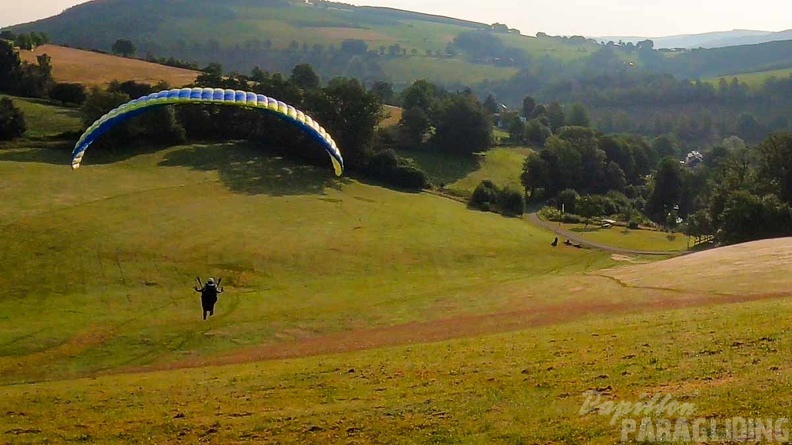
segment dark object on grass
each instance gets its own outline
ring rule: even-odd
[[[213,278],[209,278],[206,284],[201,288],[195,287],[194,290],[201,293],[201,300],[203,312],[203,319],[206,320],[208,315],[213,317],[214,307],[218,300],[218,294],[222,293],[223,289],[218,287],[222,279],[221,277],[216,285]],[[197,278],[199,285],[201,282],[200,278]]]

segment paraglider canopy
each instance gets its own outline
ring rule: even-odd
[[[184,88],[166,90],[136,99],[130,101],[112,110],[93,123],[81,136],[74,147],[71,164],[73,169],[78,169],[87,148],[100,136],[117,124],[159,106],[187,103],[208,103],[220,105],[229,105],[257,109],[277,115],[286,121],[300,128],[323,146],[330,157],[336,175],[340,176],[343,172],[344,161],[335,142],[323,127],[303,112],[281,101],[257,93],[217,88]]]

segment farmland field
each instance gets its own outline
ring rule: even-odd
[[[114,80],[133,80],[139,82],[153,84],[164,81],[173,87],[180,87],[194,82],[198,74],[196,71],[166,66],[135,59],[124,58],[111,55],[52,45],[43,45],[32,51],[20,51],[21,59],[28,62],[35,63],[36,57],[45,54],[52,58],[54,80],[58,82],[73,83],[81,83],[88,86],[96,85],[103,86]]]

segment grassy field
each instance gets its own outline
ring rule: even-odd
[[[427,174],[435,185],[440,185],[458,195],[469,196],[481,181],[487,179],[491,180],[500,187],[508,186],[517,189],[522,189],[519,178],[524,160],[530,148],[495,148],[476,157],[454,157],[450,158],[433,152],[419,151],[404,152],[400,154],[414,160]]]
[[[82,169],[70,171],[67,150],[27,147],[24,141],[0,148],[0,287],[0,412],[5,416],[1,439],[13,443],[81,442],[224,443],[615,443],[621,428],[601,412],[581,411],[585,391],[598,390],[606,401],[638,401],[644,393],[666,395],[695,405],[695,415],[720,420],[736,416],[775,418],[789,413],[791,299],[792,239],[772,240],[654,262],[588,250],[549,248],[550,234],[519,219],[467,210],[462,203],[429,194],[402,193],[331,175],[331,169],[298,165],[242,143],[179,146],[161,150],[133,146],[125,155],[88,151]],[[521,149],[499,149],[447,176],[461,182],[473,175],[507,177]],[[193,287],[195,275],[222,277],[225,287],[215,316],[204,323]],[[61,134],[73,121],[56,119],[59,109],[40,108],[36,120],[51,128],[33,128],[39,134]]]
[[[780,70],[775,70],[751,73],[746,73],[723,77],[729,82],[733,78],[737,78],[742,83],[746,84],[753,89],[761,88],[767,79],[774,77],[780,79],[788,78],[792,73],[792,69],[778,69]],[[714,85],[718,86],[721,77],[713,79],[709,79],[706,81]]]
[[[641,401],[645,394],[668,396],[677,402],[693,404],[693,415],[721,422],[734,416],[770,418],[785,417],[791,408],[786,389],[790,384],[790,369],[784,357],[791,351],[788,330],[792,306],[788,298],[761,298],[740,302],[721,297],[721,303],[680,309],[641,309],[639,314],[589,316],[575,321],[499,334],[350,353],[218,367],[160,371],[6,387],[3,410],[9,409],[5,428],[20,439],[42,441],[149,441],[164,443],[207,441],[213,443],[264,441],[315,443],[339,442],[422,443],[615,443],[620,437],[620,423],[610,424],[608,412],[580,412],[587,400],[586,391],[598,390],[605,401]],[[688,280],[694,287],[702,281]]]
[[[642,230],[627,230],[623,227],[616,226],[608,228],[599,227],[595,225],[573,224],[562,224],[562,228],[571,231],[588,240],[607,245],[628,249],[651,251],[686,251],[688,241],[686,235],[679,233],[670,234],[662,231]]]
[[[78,109],[74,108],[54,106],[44,101],[35,99],[12,97],[0,94],[0,97],[7,97],[11,98],[15,106],[21,110],[24,114],[26,123],[28,128],[25,134],[25,138],[39,140],[53,138],[64,132],[75,132],[82,129],[81,117]]]
[[[531,150],[527,148],[496,148],[486,153],[483,157],[480,167],[463,178],[448,185],[448,189],[464,194],[472,194],[473,190],[479,185],[481,181],[489,179],[500,187],[508,187],[517,190],[522,190],[523,187],[520,180],[520,176],[525,158]]]
[[[573,45],[567,44],[548,38],[541,38],[512,34],[499,35],[506,45],[522,49],[529,55],[537,59],[544,57],[548,57],[565,61],[570,61],[589,56],[594,52],[600,49],[598,45],[588,42],[581,45]]]
[[[1,241],[5,247],[0,262],[5,299],[0,317],[10,325],[0,331],[0,382],[14,382],[77,376],[214,355],[247,345],[276,344],[291,339],[499,310],[510,307],[512,289],[550,270],[560,274],[576,273],[612,264],[608,256],[597,252],[575,253],[550,252],[542,259],[523,258],[526,245],[545,250],[545,232],[516,220],[470,211],[457,202],[431,195],[400,193],[347,180],[332,181],[330,170],[299,166],[261,153],[255,146],[243,144],[190,145],[154,152],[143,146],[121,156],[88,151],[83,168],[75,173],[68,168],[69,150],[26,148],[19,143],[0,152]],[[191,289],[195,275],[223,276],[228,292],[223,312],[212,322],[218,334],[207,334]],[[58,131],[73,127],[76,121],[55,122],[60,109],[52,108],[48,116],[39,108],[35,120]]]
[[[52,58],[54,80],[58,82],[81,83],[90,86],[94,85],[103,86],[114,80],[126,81],[131,80],[152,84],[163,80],[173,87],[180,87],[194,82],[199,72],[178,68],[170,67],[138,60],[53,45],[43,45],[32,51],[21,51],[20,56],[22,60],[34,63],[38,55],[47,54]]]
[[[383,120],[378,125],[383,128],[397,125],[400,120],[402,116],[403,110],[402,108],[388,105],[384,105],[383,108],[384,116]]]
[[[510,78],[517,72],[517,68],[501,67],[473,64],[458,58],[449,59],[419,56],[394,59],[384,59],[381,63],[385,72],[389,75],[395,84],[409,84],[419,79],[428,79],[434,82],[469,85],[486,79],[493,80],[498,80]]]

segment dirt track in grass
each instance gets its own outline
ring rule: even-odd
[[[647,289],[648,297],[640,301],[600,302],[573,300],[504,312],[478,315],[460,316],[451,318],[350,331],[297,339],[285,342],[255,346],[217,357],[186,360],[173,363],[125,370],[133,372],[226,365],[266,360],[286,359],[440,341],[499,333],[572,322],[592,317],[608,317],[629,314],[728,304],[735,304],[763,300],[787,298],[790,293],[771,293],[747,295],[729,295],[705,293],[693,293],[671,289]]]

